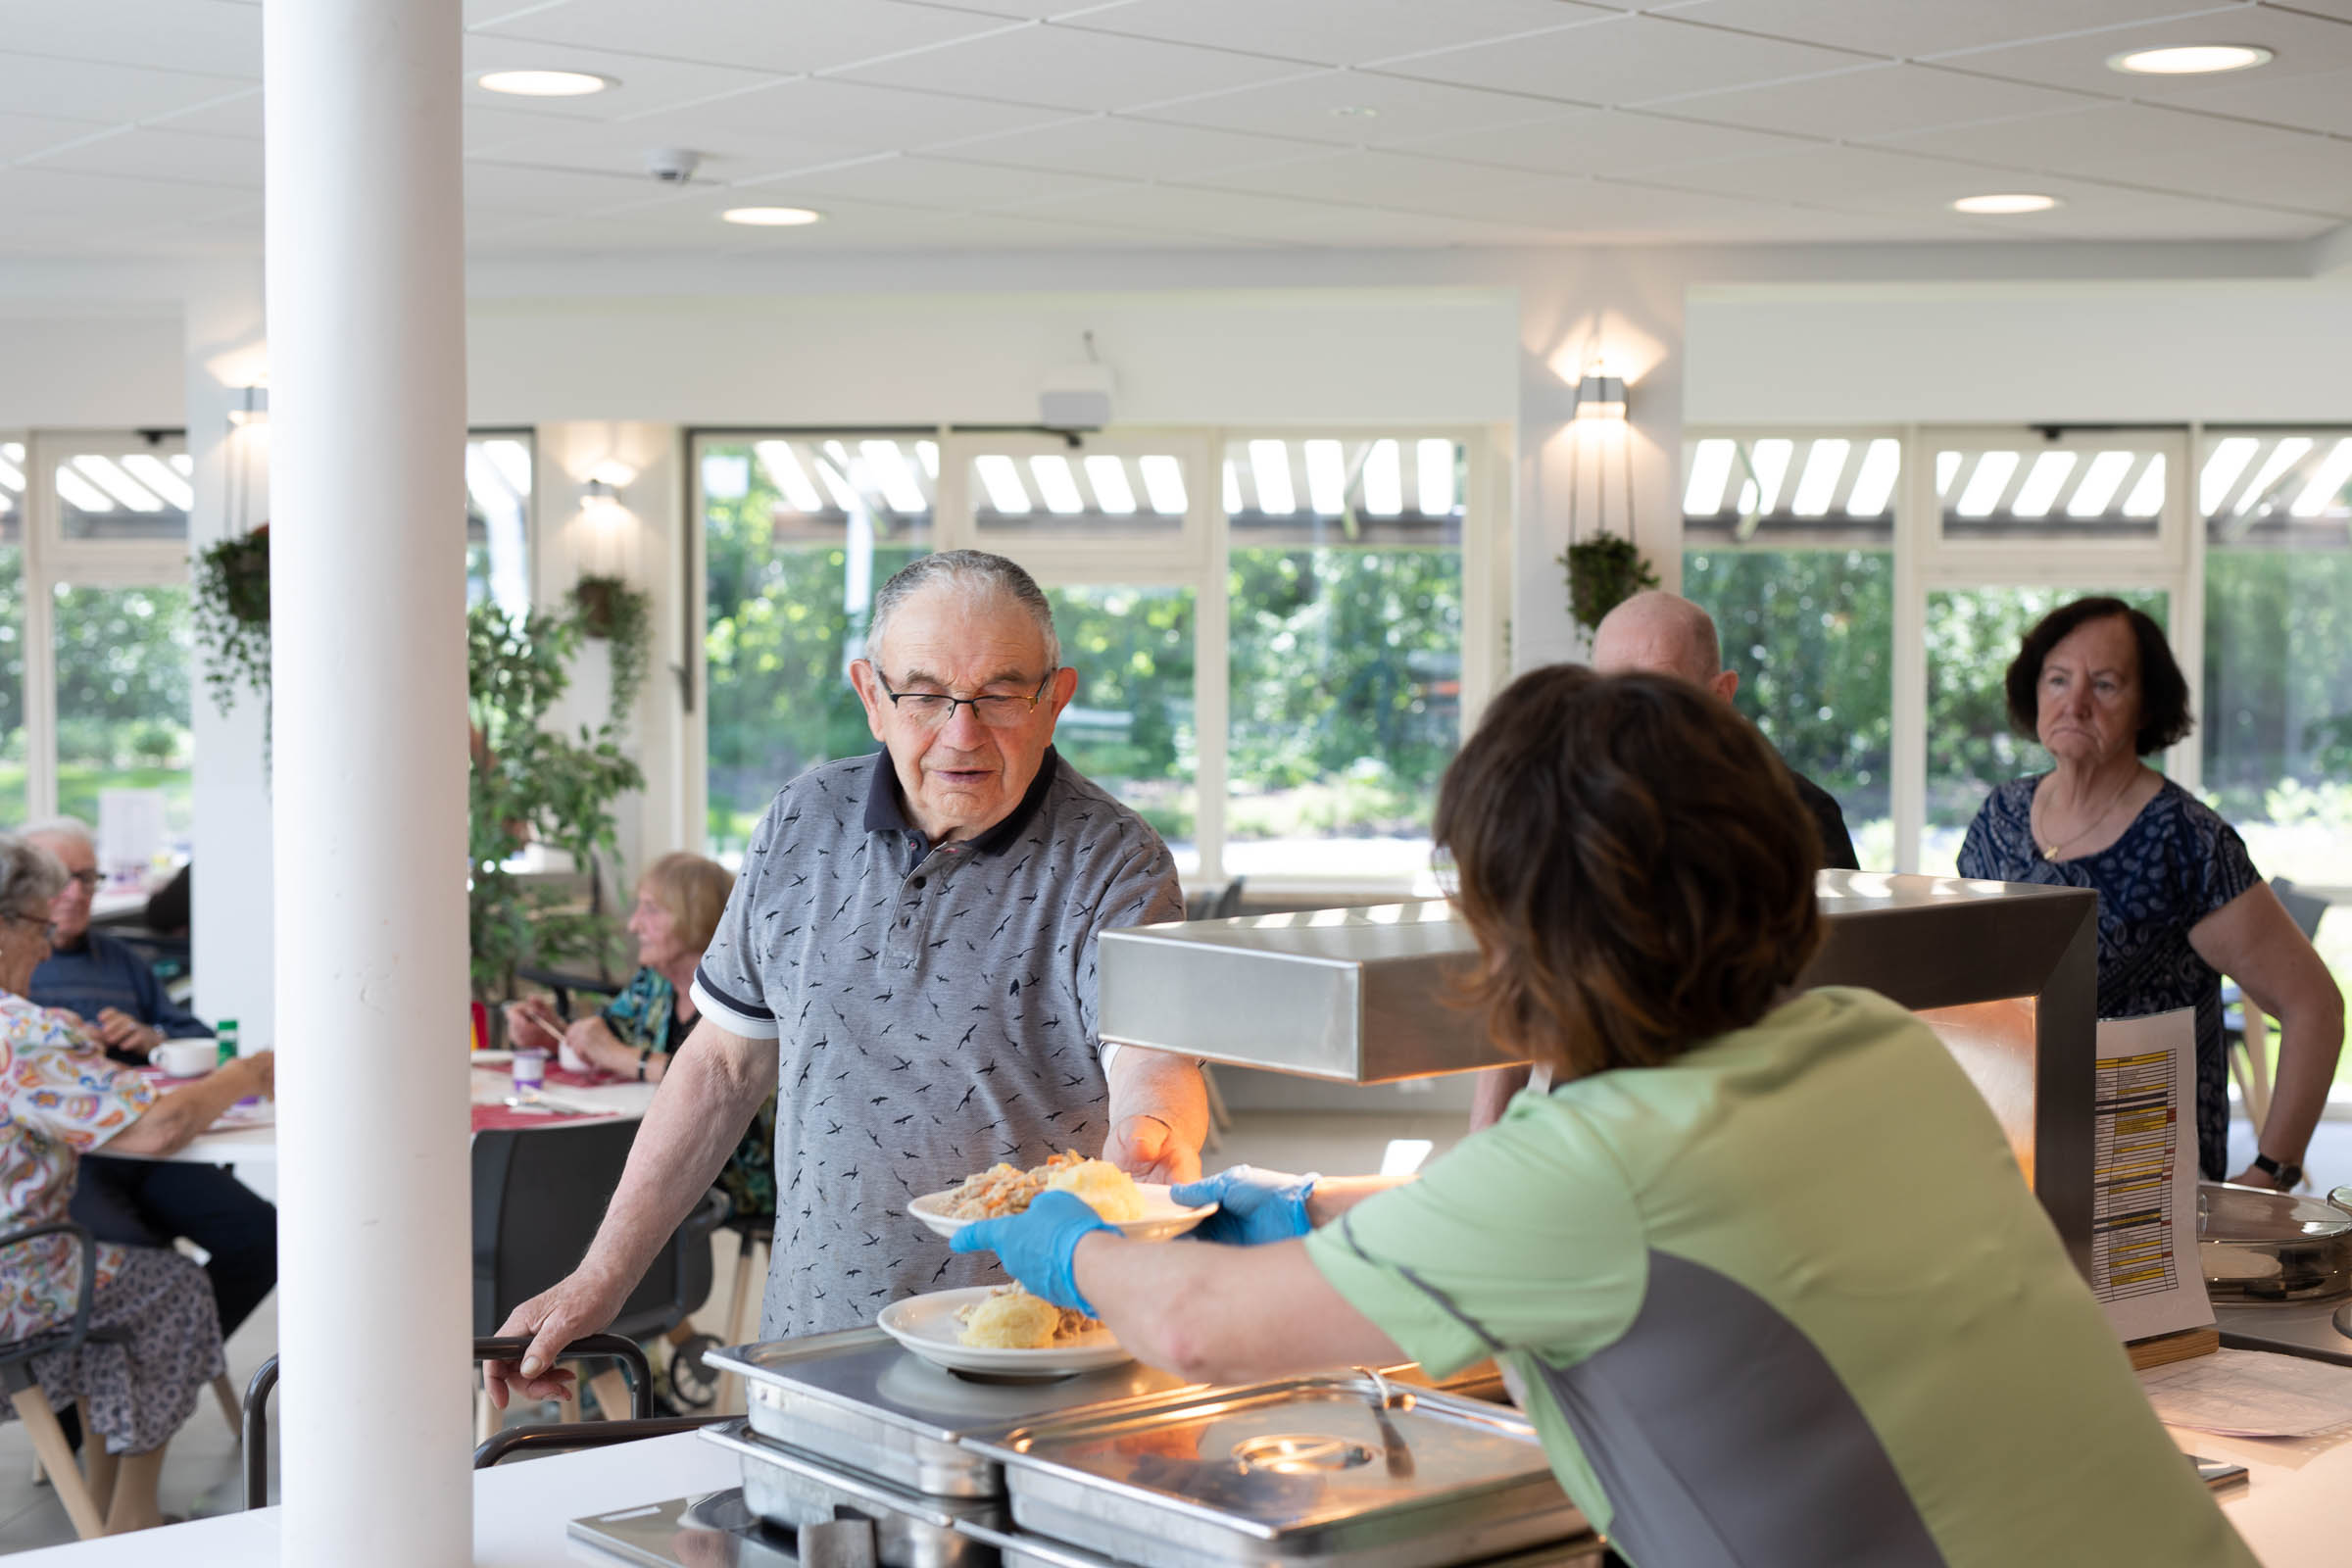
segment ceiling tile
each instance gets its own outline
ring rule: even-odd
[[[211,216],[251,206],[249,193],[213,186],[70,172],[18,166],[0,170],[0,211],[9,213],[14,228],[26,217],[59,220],[64,228],[87,223],[100,227],[142,226]]]
[[[11,112],[104,122],[138,121],[248,92],[251,84],[237,78],[154,70],[131,66],[71,61],[0,51],[0,103]]]
[[[2111,97],[2129,97],[2145,101],[2174,101],[2212,89],[2218,84],[2262,84],[2352,67],[2352,26],[2266,4],[2076,36],[1953,54],[1942,62],[1957,69]],[[2104,63],[2118,53],[2159,47],[2213,42],[2259,44],[2274,49],[2277,59],[2233,81],[2210,76],[2131,76],[2111,70]]]
[[[0,35],[9,50],[28,54],[259,80],[262,74],[262,12],[260,6],[226,3],[222,0],[177,0],[166,5],[150,0],[0,0]]]
[[[982,36],[973,40],[845,72],[841,78],[1077,110],[1123,109],[1306,74],[1298,64],[1225,50],[1123,37],[1066,25],[1047,24]]]
[[[109,127],[88,122],[45,116],[0,112],[0,164],[72,141],[109,133]]]
[[[1686,0],[1660,9],[1671,17],[1782,38],[1910,60],[1949,51],[2081,31],[2177,16],[2201,6],[2198,0]],[[2203,9],[2217,9],[2216,0],[2202,0]]]
[[[1555,175],[1373,150],[1348,150],[1205,177],[1196,182],[1211,187],[1542,227],[1544,214],[1570,206],[1580,181]]]
[[[596,124],[543,121],[531,127],[501,126],[493,133],[478,130],[469,115],[466,129],[466,152],[500,162],[548,167],[644,181],[650,191],[657,186],[647,163],[655,149],[690,149],[700,158],[694,181],[717,186],[878,155],[871,149],[783,136],[766,136],[690,122],[700,110],[676,111],[677,123],[652,129],[653,121]]]
[[[1909,64],[1886,64],[1802,81],[1676,99],[1671,112],[1687,118],[1846,141],[1870,140],[1892,134],[2084,106],[2096,102],[2081,94]]]
[[[2174,107],[2352,137],[2352,68],[2264,81],[2259,71],[2243,77],[2214,77],[2211,87],[2166,100]]]
[[[1390,63],[1382,69],[1397,74],[1600,106],[1619,106],[1848,69],[1866,60],[1857,53],[1762,38],[1647,16],[1617,16],[1534,35],[1438,52]]]
[[[970,98],[884,87],[833,77],[792,79],[765,88],[630,122],[630,127],[645,136],[644,146],[682,146],[726,153],[740,140],[756,150],[761,141],[829,147],[842,156],[911,149],[1050,123],[1067,118],[1062,112]]]
[[[182,111],[142,117],[142,123],[206,134],[241,136],[259,141],[264,134],[264,94],[258,86]]]
[[[1779,134],[1692,122],[1654,114],[1610,110],[1576,110],[1507,126],[1396,144],[1397,150],[1561,174],[1627,174],[1688,163],[1784,150],[1802,143]]]
[[[475,160],[465,163],[465,197],[467,207],[513,213],[562,215],[590,213],[658,197],[662,192],[649,180],[639,181],[590,173]]]
[[[996,208],[1045,199],[1080,196],[1101,191],[1112,182],[1086,175],[956,162],[918,156],[892,155],[860,163],[739,186],[742,197],[781,205],[823,206],[828,199],[848,198],[858,201],[956,210]]]
[[[1957,128],[1891,139],[1889,147],[2101,180],[2118,181],[2192,194],[2352,215],[2352,144],[2328,137],[2150,106],[2112,105],[1988,125]]]
[[[1336,145],[1382,145],[1469,130],[1504,126],[1559,113],[1557,105],[1523,95],[1483,91],[1368,73],[1334,71],[1270,86],[1254,87],[1157,106],[1142,118],[1233,130],[1291,137]]]
[[[701,63],[682,62],[560,45],[531,43],[483,33],[467,33],[464,47],[466,104],[502,109],[527,103],[530,113],[572,119],[611,121],[765,85],[777,79],[772,74]],[[514,69],[565,70],[616,77],[618,86],[581,97],[522,99],[484,91],[474,81],[484,72]]]
[[[895,55],[1019,24],[1005,19],[894,0],[700,0],[691,5],[652,6],[641,0],[570,0],[565,4],[489,23],[479,30],[490,35],[786,73],[816,72]]]
[[[2251,206],[2090,183],[2048,174],[2024,174],[1961,164],[1912,159],[1881,148],[1827,147],[1680,169],[1648,177],[1652,182],[1850,211],[1944,221],[1952,234],[1983,233],[2013,239],[2063,237],[2176,238],[2283,237],[2312,232],[2327,221]],[[1962,196],[2020,189],[2054,195],[2065,204],[2051,212],[1995,220],[1949,212],[1948,203]]]
[[[242,137],[201,135],[173,130],[130,128],[24,160],[24,167],[223,186],[259,191],[263,183],[263,145]]]
[[[1113,116],[1089,116],[1014,132],[960,141],[940,149],[960,160],[1138,179],[1179,179],[1219,170],[1281,161],[1317,150],[1313,144],[1292,139],[1252,135]]]
[[[1447,0],[1442,5],[1423,0],[1287,0],[1275,6],[1260,0],[1128,0],[1070,18],[1071,24],[1091,29],[1205,45],[1246,48],[1256,53],[1335,66],[1353,65],[1465,43],[1543,30],[1582,17],[1589,20],[1609,14],[1563,0]]]

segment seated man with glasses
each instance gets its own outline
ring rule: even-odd
[[[489,1366],[493,1396],[546,1396],[570,1374],[545,1374],[557,1348],[609,1323],[652,1257],[707,1188],[766,1095],[774,1091],[776,1224],[761,1339],[864,1326],[890,1300],[994,1277],[904,1215],[907,1201],[1002,1161],[1031,1168],[1063,1149],[1105,1157],[1145,1180],[1192,1180],[1208,1118],[1196,1060],[1101,1043],[1097,1031],[1096,941],[1104,930],[1182,918],[1183,904],[1170,853],[1146,822],[1056,756],[1055,721],[1077,691],[1078,671],[1064,666],[1047,597],[1024,569],[1002,557],[960,550],[917,559],[876,594],[863,658],[849,671],[881,752],[816,766],[785,785],[753,834],[732,894],[691,988],[702,1021],[671,1061],[597,1239],[577,1273],[518,1309],[500,1332],[535,1336],[523,1362]]]
[[[82,1159],[70,1215],[101,1241],[155,1249],[183,1236],[205,1250],[223,1338],[232,1333],[273,1288],[276,1272],[274,1206],[220,1166],[95,1155]],[[90,926],[92,896],[101,881],[90,829],[76,818],[59,817],[28,826],[21,837],[57,858],[69,878],[51,905],[52,953],[33,972],[26,997],[36,1004],[76,1014],[90,1037],[119,1061],[141,1062],[162,1039],[212,1035],[209,1025],[168,997],[147,961],[123,943]]]

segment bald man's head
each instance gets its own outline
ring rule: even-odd
[[[1626,600],[1607,614],[1593,633],[1591,665],[1601,674],[1646,672],[1677,676],[1730,700],[1738,685],[1737,673],[1723,669],[1718,632],[1710,615],[1702,608],[1682,597],[1661,591],[1646,591]]]

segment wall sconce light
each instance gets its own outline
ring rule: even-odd
[[[1580,378],[1574,416],[1578,421],[1596,420],[1624,421],[1627,413],[1625,383],[1621,377],[1608,374],[1602,368],[1596,368]]]
[[[269,422],[269,389],[265,386],[247,386],[232,389],[228,417],[231,425],[240,426]]]
[[[611,481],[600,478],[591,478],[583,487],[584,504],[615,507],[619,506],[620,488]]]

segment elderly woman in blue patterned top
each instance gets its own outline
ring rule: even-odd
[[[56,857],[21,839],[0,836],[0,1235],[67,1218],[79,1156],[103,1147],[109,1153],[166,1155],[178,1151],[240,1099],[272,1092],[274,1063],[269,1052],[245,1056],[184,1087],[162,1094],[135,1069],[113,1063],[69,1013],[40,1007],[24,998],[32,971],[50,954],[50,905],[68,878]],[[125,1330],[127,1340],[36,1356],[31,1369],[54,1408],[80,1401],[89,1488],[111,1534],[161,1524],[156,1493],[165,1445],[224,1363],[213,1292],[202,1269],[172,1250],[98,1244],[91,1326]],[[76,1242],[59,1234],[0,1250],[0,1340],[19,1341],[64,1325],[75,1311],[82,1279]]]
[[[2192,726],[2185,680],[2154,619],[2117,599],[2098,596],[2060,607],[2030,631],[2005,679],[2012,721],[2050,752],[2054,769],[1996,788],[1971,824],[1958,861],[1963,876],[2091,888],[2099,894],[2099,1009],[2102,1017],[2137,1016],[2191,1006],[2195,1011],[2199,1161],[2205,1177],[2219,1181],[2227,1168],[2228,1100],[2219,981],[2228,973],[2283,1030],[2275,1094],[2253,1164],[2228,1179],[2254,1186],[2291,1188],[2327,1098],[2344,1032],[2343,999],[2328,968],[2252,864],[2242,838],[2223,817],[2140,760],[2183,738]]]

